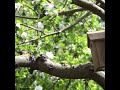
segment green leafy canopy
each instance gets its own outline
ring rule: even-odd
[[[53,55],[53,61],[60,63],[66,63],[72,65],[89,62],[91,57],[91,53],[89,48],[87,46],[87,37],[86,33],[89,31],[96,31],[100,30],[105,27],[104,26],[104,22],[97,16],[93,14],[90,15],[80,22],[73,27],[63,32],[48,36],[44,36],[55,32],[56,32],[63,29],[68,26],[69,26],[75,22],[77,22],[75,21],[86,13],[86,11],[78,12],[76,12],[70,15],[71,14],[65,15],[60,15],[59,12],[66,11],[74,9],[79,8],[79,7],[71,3],[72,0],[16,0],[15,3],[15,50],[15,54],[18,55],[20,50],[24,50],[28,51],[32,54],[34,54],[38,56],[42,53],[48,53]],[[60,79],[57,77],[48,75],[48,74],[41,72],[35,71],[32,75],[28,73],[28,68],[20,68],[16,70],[16,75],[15,73],[16,78],[15,83],[16,90],[33,90],[36,88],[35,87],[39,86],[43,88],[43,90],[50,90],[49,88],[56,82],[55,86],[51,90],[66,90],[66,86],[69,81],[68,79]],[[71,80],[71,83],[67,90],[84,90],[85,87],[84,80]],[[102,90],[102,88],[93,81],[91,79],[88,84],[91,89],[92,90]]]

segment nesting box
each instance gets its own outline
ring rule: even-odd
[[[87,35],[88,42],[88,46],[91,50],[92,56],[92,61],[94,65],[94,70],[96,71],[105,70],[105,30],[100,30],[102,31],[88,32]]]

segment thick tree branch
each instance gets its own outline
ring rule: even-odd
[[[95,14],[99,16],[104,20],[105,20],[105,13],[104,9],[103,9],[100,7],[91,2],[89,2],[85,0],[72,0],[72,3],[77,5],[85,9],[89,10]]]
[[[31,56],[15,56],[15,68],[20,67],[32,67],[30,66],[34,63],[31,63],[30,59],[29,61],[30,57]]]
[[[43,56],[38,57],[33,63],[29,60],[29,56],[22,56],[21,58],[18,56],[16,56],[15,59],[15,66],[16,68],[21,67],[30,67],[36,69],[34,70],[38,70],[49,74],[52,75],[62,78],[73,79],[91,79],[97,82],[100,86],[104,88],[105,86],[105,79],[104,75],[102,75],[99,73],[94,72],[93,65],[92,63],[88,63],[79,65],[72,66],[68,65],[64,65],[57,63],[54,62],[47,58]]]

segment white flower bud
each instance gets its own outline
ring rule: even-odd
[[[40,22],[38,22],[38,26],[37,26],[40,31],[44,30],[44,25]]]
[[[22,3],[15,3],[15,9],[19,10],[22,5],[20,4]]]
[[[39,85],[40,86],[36,86],[34,90],[42,90],[43,88],[43,87]]]
[[[49,3],[46,7],[46,10],[50,11],[50,10],[54,8],[54,4],[53,3]]]
[[[69,47],[71,50],[75,50],[75,45],[74,44],[70,44]]]
[[[55,58],[54,57],[53,53],[51,52],[46,52],[46,55],[51,59]]]
[[[16,25],[19,29],[20,27],[20,23],[17,23]]]
[[[25,32],[24,31],[21,35],[22,38],[26,38],[27,37],[27,33]]]

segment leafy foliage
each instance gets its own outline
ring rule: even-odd
[[[105,27],[104,26],[104,22],[97,16],[93,14],[86,18],[81,22],[80,22],[75,26],[64,32],[55,34],[54,35],[46,36],[44,35],[47,35],[65,28],[65,27],[70,25],[74,23],[79,17],[83,16],[86,12],[87,11],[77,12],[76,12],[71,15],[72,14],[64,15],[59,15],[59,12],[74,9],[79,7],[73,4],[71,4],[71,0],[32,0],[34,1],[28,0],[16,0],[15,3],[15,13],[16,17],[15,24],[15,32],[16,30],[15,37],[15,54],[18,55],[20,50],[25,50],[36,56],[38,56],[42,53],[52,53],[54,56],[53,61],[61,63],[66,63],[72,65],[89,62],[91,57],[91,53],[89,48],[87,46],[87,40],[86,33],[89,31],[93,31],[100,30]],[[16,90],[34,90],[36,86],[40,86],[41,87],[45,90],[84,90],[85,87],[84,80],[71,80],[69,87],[67,87],[67,85],[69,81],[68,79],[61,79],[57,77],[49,75],[45,73],[36,71],[35,70],[33,74],[29,74],[28,68],[18,68],[20,69],[16,69],[16,75],[15,73],[16,78],[15,82],[16,88]],[[88,83],[91,90],[102,90],[102,88],[93,81],[91,79]]]

